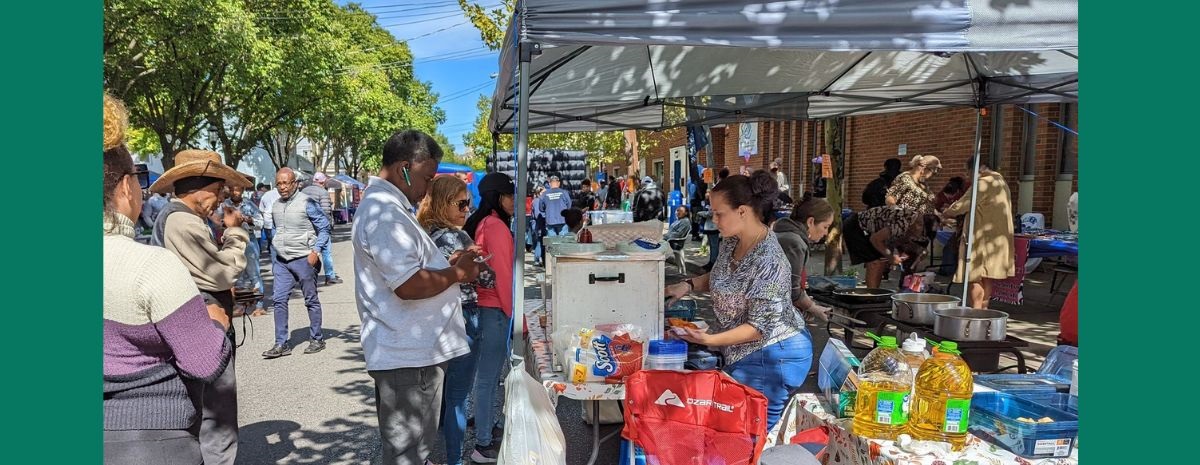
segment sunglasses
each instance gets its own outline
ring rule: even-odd
[[[462,200],[451,202],[451,204],[461,211],[466,211],[470,209],[471,200],[466,199]]]

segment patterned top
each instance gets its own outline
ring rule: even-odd
[[[743,257],[735,270],[732,261],[733,253],[739,241],[737,237],[727,238],[721,241],[719,255],[710,275],[710,286],[717,323],[712,326],[712,332],[724,332],[747,323],[759,330],[763,337],[759,340],[733,345],[722,349],[727,364],[732,364],[767,345],[782,341],[804,330],[805,326],[802,318],[791,302],[792,277],[790,265],[774,232],[768,232],[768,236]]]
[[[471,246],[475,244],[466,232],[456,228],[434,227],[430,232],[430,236],[444,256],[448,258],[455,252]],[[485,264],[481,264],[479,278],[473,283],[460,284],[461,292],[461,300],[463,304],[475,304],[479,298],[475,287],[495,288],[495,276],[491,269]]]
[[[887,195],[896,198],[897,206],[916,210],[922,213],[934,213],[934,194],[922,183],[915,180],[909,172],[904,172],[899,175],[895,179],[888,190]]]
[[[873,234],[885,228],[890,230],[889,243],[904,236],[911,225],[917,220],[920,215],[916,210],[894,206],[882,206],[868,209],[857,214],[860,227],[869,235]]]

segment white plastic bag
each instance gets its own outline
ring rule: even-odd
[[[565,438],[557,418],[554,407],[544,386],[527,373],[522,359],[507,375],[505,383],[505,421],[504,436],[498,458],[498,465],[566,465],[565,446]]]

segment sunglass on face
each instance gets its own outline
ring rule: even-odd
[[[463,200],[453,201],[452,200],[451,205],[455,206],[459,211],[468,211],[470,208],[470,204],[471,202],[468,198]]]

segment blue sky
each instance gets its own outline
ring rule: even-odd
[[[475,106],[480,94],[490,95],[495,87],[495,80],[489,76],[498,70],[498,52],[489,52],[480,39],[478,31],[471,25],[455,0],[368,0],[356,2],[380,18],[376,21],[400,40],[411,39],[407,41],[414,56],[414,68],[418,78],[431,84],[434,92],[440,95],[439,105],[446,113],[447,119],[441,129],[460,154],[464,149],[461,136],[470,131],[478,112]],[[486,7],[500,5],[500,0],[470,0]]]

